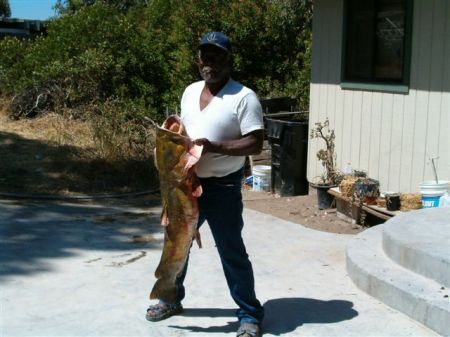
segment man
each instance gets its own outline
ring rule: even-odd
[[[181,119],[189,135],[197,145],[203,145],[203,154],[197,165],[197,172],[204,193],[198,199],[200,212],[198,227],[206,220],[210,226],[221,260],[231,295],[239,308],[236,313],[241,325],[237,333],[237,337],[252,337],[260,335],[260,324],[264,314],[263,308],[255,296],[253,271],[241,235],[243,224],[242,214],[243,208],[241,189],[245,156],[261,153],[264,136],[262,110],[256,94],[250,89],[231,79],[232,62],[231,43],[227,36],[220,32],[209,32],[203,38],[199,46],[198,69],[203,80],[192,84],[185,89],[181,102]],[[177,303],[165,303],[161,302],[148,308],[146,318],[151,321],[158,321],[182,312],[181,302],[185,294],[183,283],[187,268],[187,262],[183,272],[177,280]]]

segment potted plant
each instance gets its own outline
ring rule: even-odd
[[[311,129],[310,139],[322,139],[325,143],[325,149],[321,149],[316,153],[317,158],[322,164],[324,171],[322,175],[315,178],[314,182],[310,182],[311,187],[316,188],[317,192],[319,209],[326,209],[331,207],[335,198],[328,193],[328,189],[337,186],[344,176],[336,169],[335,138],[334,130],[329,128],[329,122],[328,118],[323,123],[321,122],[315,123],[315,128]]]

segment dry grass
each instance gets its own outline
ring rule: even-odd
[[[0,192],[7,193],[23,193],[69,195],[137,192],[154,188],[156,184],[156,177],[151,158],[137,158],[127,155],[120,157],[109,158],[104,155],[93,137],[92,127],[89,122],[69,119],[57,114],[49,114],[33,119],[13,121],[8,118],[4,104],[0,104]]]
[[[21,137],[31,140],[41,141],[57,145],[77,146],[84,149],[91,149],[95,148],[91,130],[88,123],[84,122],[66,119],[62,116],[57,114],[51,113],[45,115],[34,119],[26,119],[14,121],[8,118],[4,109],[0,117],[0,131],[14,133]]]
[[[400,206],[401,204],[400,210],[403,211],[407,211],[419,209],[423,208],[422,203],[422,195],[419,193],[403,193],[401,194],[400,195]]]

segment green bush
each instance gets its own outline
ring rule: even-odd
[[[223,2],[225,1],[187,0],[182,2],[155,0],[148,6],[148,17],[152,18],[150,26],[151,30],[157,31],[164,44],[161,49],[170,67],[169,75],[170,91],[165,94],[165,103],[171,106],[177,106],[182,91],[186,85],[198,78],[198,71],[194,65],[193,58],[196,54],[199,40],[204,33],[212,30],[223,31],[231,38],[234,51],[234,77],[256,91],[260,97],[291,96],[296,98],[302,110],[308,110],[310,61],[312,2],[291,0],[277,1],[264,0],[260,1],[246,0]]]
[[[5,95],[9,93],[13,90],[16,80],[20,80],[24,75],[20,66],[24,63],[24,59],[28,52],[30,44],[24,40],[20,40],[14,37],[6,37],[0,40],[0,95]]]
[[[32,41],[23,41],[9,38],[0,40],[0,94],[16,97],[14,106],[16,117],[30,116],[45,110],[71,110],[82,116],[86,106],[101,104],[111,99],[134,103],[157,119],[161,119],[167,107],[174,111],[179,105],[179,100],[183,90],[189,83],[200,78],[194,62],[199,40],[204,33],[211,30],[223,31],[231,37],[234,50],[234,78],[254,89],[260,97],[292,96],[298,100],[300,110],[308,110],[312,1],[304,0],[236,0],[230,1],[212,0],[165,0],[93,1],[78,0],[59,2],[61,15],[50,21],[47,26],[47,34]]]
[[[65,94],[53,98],[52,104],[57,108],[67,107],[74,108],[104,101],[110,97],[120,97],[126,100],[137,100],[151,110],[160,108],[162,93],[167,89],[164,66],[161,53],[153,49],[151,35],[140,29],[139,24],[131,15],[120,14],[113,6],[100,3],[79,9],[75,15],[66,15],[48,23],[47,36],[42,36],[30,43],[24,55],[17,63],[2,62],[1,75],[6,84],[3,90],[13,95],[36,88],[38,93],[47,88],[49,81]],[[3,40],[0,45],[1,54],[11,49],[9,41]]]

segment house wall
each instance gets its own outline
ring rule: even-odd
[[[371,178],[380,179],[381,191],[418,192],[420,183],[425,180],[433,180],[434,174],[428,157],[437,157],[438,175],[440,180],[450,180],[450,0],[414,0],[410,81],[409,92],[405,94],[387,93],[362,90],[340,89],[343,18],[343,0],[315,0],[314,5],[312,65],[310,100],[310,130],[319,121],[329,118],[331,128],[335,129],[337,162],[338,168],[342,168],[347,162],[351,163],[352,168],[366,170]],[[309,141],[308,152],[308,180],[312,180],[323,172],[321,164],[316,159],[316,151],[324,146],[323,140],[314,139]]]

